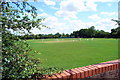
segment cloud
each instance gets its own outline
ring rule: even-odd
[[[55,10],[58,10],[59,8],[52,6],[51,8]]]
[[[98,30],[103,30],[109,32],[111,31],[111,29],[118,27],[115,22],[114,22],[109,18],[102,18],[96,21],[97,22],[92,21],[88,22],[84,22],[79,20],[73,20],[70,22],[72,26],[73,24],[74,28],[73,30],[78,30],[84,28],[88,28],[92,26],[96,26],[94,27]],[[72,30],[72,29],[71,28],[71,30]]]
[[[100,20],[101,18],[97,15],[99,14],[95,14],[88,17],[88,18],[93,20],[96,21]]]
[[[46,13],[44,12],[40,14],[38,14],[38,16],[43,17],[45,17],[43,18],[50,16]]]
[[[63,11],[59,10],[61,11],[58,11],[54,14],[57,16],[67,18],[67,17],[70,18],[77,18],[76,14],[78,13],[74,12]]]
[[[109,18],[105,18],[107,19],[102,19],[97,22],[96,23],[96,28],[100,30],[104,30],[110,32],[111,29],[118,27],[115,22],[114,22]]]
[[[97,4],[93,3],[95,2],[90,1],[86,1],[86,4],[85,1],[79,0],[64,0],[66,1],[61,1],[60,6],[60,10],[71,12],[74,12],[72,11],[76,12],[77,10],[77,12],[84,11],[90,11],[88,10],[96,11]],[[91,5],[92,5],[92,6],[91,7]]]
[[[101,12],[100,14],[107,16],[111,16],[119,14],[116,12]]]
[[[88,21],[90,22],[85,22],[80,20],[79,16],[76,16],[81,12],[87,12],[92,11],[96,12],[97,10],[97,6],[96,2],[113,2],[117,0],[89,0],[91,1],[87,0],[61,0],[60,4],[59,5],[60,7],[59,8],[55,8],[55,6],[52,6],[51,9],[53,9],[58,10],[54,13],[56,14],[52,14],[52,15],[48,13],[46,13],[43,11],[44,12],[38,15],[41,16],[45,16],[46,18],[44,22],[43,20],[43,24],[49,27],[50,28],[43,28],[40,30],[35,29],[32,31],[36,34],[41,34],[39,33],[46,34],[50,34],[50,33],[54,34],[58,32],[61,33],[72,33],[74,31],[82,29],[92,27],[90,26],[95,26],[96,29],[101,30],[109,31],[109,33],[111,29],[118,27],[115,22],[111,21],[111,19],[107,17],[105,17],[105,16],[109,16],[110,17],[117,14],[116,12],[102,12],[98,15],[99,14],[94,14],[90,16],[87,17],[92,20]],[[56,5],[56,3],[52,3],[52,5]],[[56,16],[51,16],[54,15],[55,15]],[[47,5],[49,5],[48,3]],[[103,16],[101,15],[105,15]]]
[[[120,0],[89,0],[92,2],[118,2]],[[89,1],[87,0],[81,0],[84,1]]]
[[[89,0],[92,2],[118,2],[120,0]],[[64,0],[55,0],[53,1],[58,2],[62,1]],[[42,2],[45,0],[37,0],[38,3],[39,1]],[[83,1],[90,1],[88,0],[80,0]]]
[[[87,11],[93,10],[91,11],[97,11],[97,4],[93,3],[95,2],[87,1],[86,3],[86,7]]]
[[[79,6],[78,1],[79,0],[73,1],[74,0],[70,0],[68,1],[61,1],[60,4],[60,9],[54,14],[57,16],[67,18],[67,17],[70,18],[77,18],[77,16],[76,15],[79,10],[78,4]],[[83,3],[80,4],[83,5]]]
[[[45,34],[56,33],[54,30],[55,26],[56,27],[58,28],[59,24],[61,26],[59,22],[58,23],[58,18],[53,16],[48,15],[42,23],[42,24],[47,26],[48,27],[50,28],[42,27],[41,30],[39,30],[36,28],[35,28],[31,31],[35,34]],[[40,27],[41,27],[41,26],[40,25]],[[58,31],[58,30],[57,29],[57,31]]]
[[[47,17],[43,23],[45,25],[51,28],[53,28],[55,25],[56,27],[56,25],[58,22],[58,18],[54,16],[51,16]]]
[[[101,18],[95,22],[93,21],[88,22],[84,22],[80,20],[72,20],[70,21],[70,25],[73,25],[71,26],[75,28],[71,29],[71,31],[83,29],[81,28],[85,29],[83,28],[88,28],[92,26],[96,26],[94,27],[98,30],[103,30],[108,32],[112,31],[110,30],[119,26],[118,25],[117,26],[115,22],[110,19],[112,18]],[[69,28],[69,30],[70,30],[70,29]]]
[[[44,2],[46,5],[50,5],[55,6],[56,4],[56,2],[49,0],[44,0]]]
[[[60,10],[64,11],[73,12],[74,11],[75,12],[81,10],[85,10],[84,7],[85,9],[84,2],[83,1],[77,0],[64,0],[66,1],[61,1],[60,6]]]
[[[77,15],[79,12],[88,11],[97,11],[97,4],[96,4],[93,2],[87,1],[87,2],[80,0],[65,0],[60,2],[60,7],[58,11],[56,11],[55,15],[57,16],[67,18],[65,17],[77,19],[78,18]]]
[[[80,20],[76,19],[77,20],[69,20],[68,22],[59,20],[58,18],[53,16],[49,16],[43,23],[47,26],[51,28],[42,28],[41,30],[35,29],[33,29],[34,34],[50,34],[50,33],[54,34],[58,32],[61,33],[69,33],[69,34],[73,32],[74,31],[76,31],[82,29],[88,28],[92,26],[96,26],[94,27],[98,30],[103,30],[109,32],[111,31],[111,29],[118,27],[115,22],[111,21],[111,19],[106,19],[108,18],[103,19],[99,19],[99,20],[95,22],[93,21],[88,22],[84,22]]]

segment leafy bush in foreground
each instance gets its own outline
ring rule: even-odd
[[[10,31],[17,31],[18,33],[22,32],[23,33],[26,31],[28,31],[29,34],[32,28],[39,28],[40,25],[44,27],[44,25],[42,25],[41,21],[45,19],[39,19],[35,16],[37,16],[36,10],[38,10],[33,6],[26,2],[0,2],[1,11],[0,15],[0,23],[2,24],[2,28],[0,30],[2,34],[2,71],[3,69],[2,75],[3,79],[11,79],[15,80],[16,79],[29,78],[33,78],[37,76],[43,76],[43,74],[52,74],[48,72],[50,71],[53,72],[57,70],[56,68],[52,69],[54,68],[46,69],[40,67],[42,66],[39,66],[40,62],[40,60],[38,59],[34,59],[29,57],[28,54],[29,54],[31,50],[29,45],[23,40],[19,39],[16,35],[11,33]],[[30,8],[26,8],[27,5]],[[26,15],[28,14],[32,15],[30,16]],[[35,74],[39,74],[40,75],[35,75]],[[14,8],[13,6],[14,4]]]

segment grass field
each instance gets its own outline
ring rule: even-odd
[[[58,67],[66,69],[69,69],[84,66],[92,64],[95,64],[111,60],[118,59],[118,40],[114,39],[80,39],[82,40],[74,38],[70,39],[45,39],[31,40],[27,40],[27,41],[33,49],[40,52],[41,53],[37,54],[32,53],[29,55],[35,58],[40,58],[42,62],[42,66],[47,67]],[[35,54],[34,55],[34,56],[31,55]]]

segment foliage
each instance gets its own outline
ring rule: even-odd
[[[40,19],[36,17],[37,15],[36,11],[37,9],[33,6],[26,2],[0,2],[0,6],[2,11],[1,10],[0,17],[0,21],[2,25],[1,32],[2,30],[2,61],[3,75],[3,79],[15,79],[28,78],[32,78],[33,76],[33,74],[39,73],[41,75],[45,74],[41,71],[39,70],[43,70],[38,68],[40,68],[39,63],[40,65],[40,60],[38,59],[34,59],[29,57],[28,55],[32,49],[30,49],[30,46],[25,42],[27,41],[19,39],[16,35],[11,33],[11,31],[16,31],[21,34],[22,33],[20,32],[25,33],[26,30],[29,34],[32,28],[40,28],[39,26],[45,27],[46,26],[42,25],[41,21],[45,20],[41,18]],[[49,69],[47,70],[46,68],[46,71],[49,71]],[[29,14],[30,16],[27,15]]]
[[[120,27],[118,27],[114,29],[111,29],[111,37],[118,38],[120,38]]]
[[[28,44],[24,41],[22,41],[10,33],[11,32],[6,31],[1,32],[5,35],[2,36],[2,58],[3,64],[2,62],[3,68],[3,78],[12,79],[27,78],[29,77],[30,79],[31,75],[32,74],[33,74],[37,72],[37,69],[38,65],[36,65],[40,63],[40,61],[39,60],[30,58],[27,56],[29,51],[31,51],[31,50]]]
[[[3,16],[0,16],[2,24],[2,51],[3,73],[3,79],[18,79],[22,78],[31,77],[31,74],[33,74],[37,71],[36,67],[39,62],[38,60],[32,59],[31,59],[27,56],[29,51],[31,50],[28,45],[25,41],[21,41],[19,38],[9,32],[10,29],[14,31],[23,30],[31,31],[29,30],[33,27],[37,27],[40,25],[37,25],[40,20],[41,19],[38,19],[34,20],[36,15],[35,10],[36,10],[35,7],[32,6],[25,2],[21,3],[21,5],[17,2],[9,3],[11,2],[1,2],[0,5],[2,10],[1,15]],[[32,19],[28,18],[29,17],[25,14],[23,13],[26,11],[32,14]],[[25,9],[25,5],[26,6],[28,5],[33,9],[29,10]],[[10,4],[17,5],[14,7],[9,5],[12,5]],[[22,15],[24,16],[19,16]],[[21,6],[23,7],[20,7]]]
[[[44,78],[46,74],[48,76],[50,76],[55,73],[61,73],[63,70],[63,68],[53,67],[50,67],[46,68],[39,68],[39,71],[41,72],[36,73],[31,77],[36,78],[41,77]],[[40,75],[43,74],[44,74],[44,75]]]
[[[38,19],[36,18],[37,14],[36,11],[37,9],[31,5],[26,2],[11,2],[13,3],[7,2],[2,2],[1,5],[2,12],[1,13],[2,16],[0,16],[2,21],[2,26],[5,26],[2,28],[7,29],[11,29],[15,31],[22,30],[26,30],[30,32],[31,29],[34,28],[41,28],[39,27],[40,25],[44,26],[38,22],[40,22],[45,19]],[[26,8],[26,6],[29,6],[29,8]],[[11,6],[9,5],[13,5],[16,7]],[[30,17],[28,15],[29,13]]]

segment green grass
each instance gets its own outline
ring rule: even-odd
[[[92,39],[86,40],[84,39],[80,40],[73,38],[75,39],[64,39],[64,41],[67,40],[77,40],[79,41],[72,42],[56,43],[37,43],[43,41],[41,39],[35,40],[29,40],[27,41],[33,49],[40,52],[42,54],[36,54],[32,53],[29,55],[35,58],[40,58],[42,62],[42,64],[41,65],[45,67],[53,67],[53,66],[62,68],[67,69],[75,68],[77,67],[86,66],[91,64],[95,64],[107,61],[118,59],[118,40],[114,39],[98,39],[90,40]],[[49,41],[55,41],[55,39],[47,39],[42,42]],[[34,55],[34,56],[31,55],[35,54]],[[60,38],[59,40],[61,40]]]

